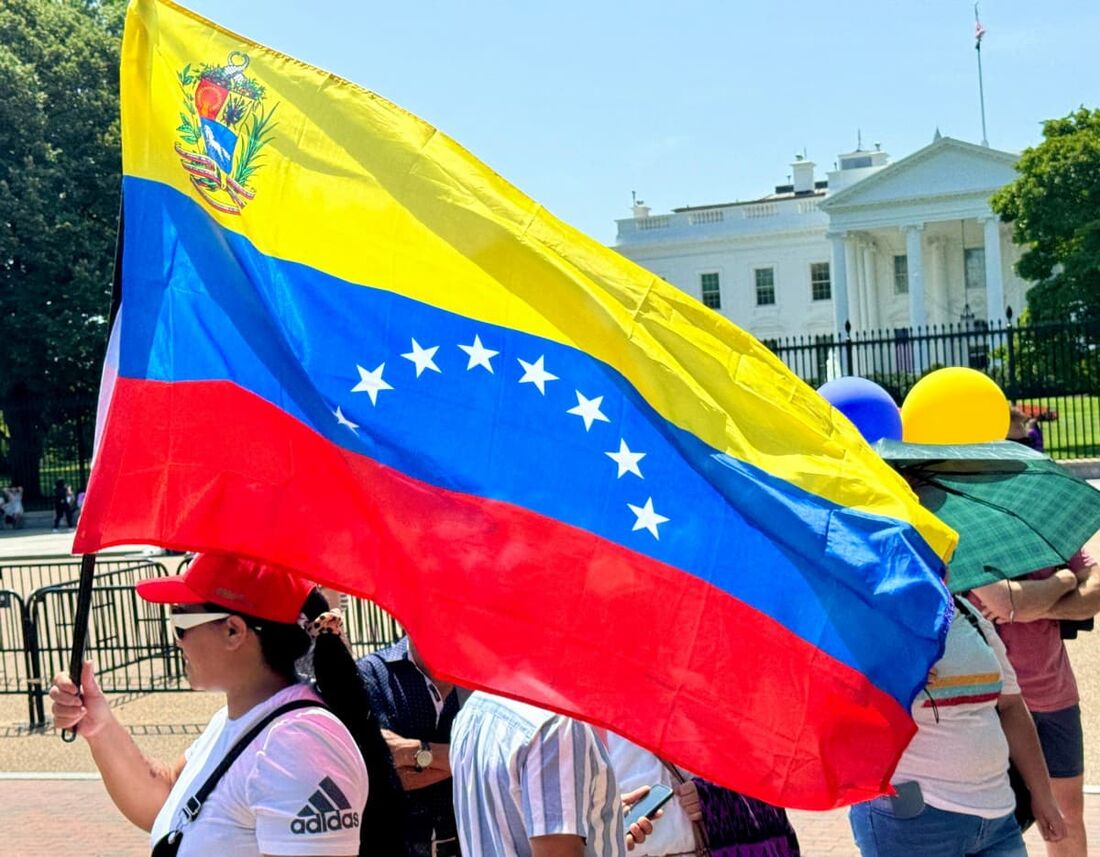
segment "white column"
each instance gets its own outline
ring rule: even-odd
[[[854,239],[848,238],[845,243],[846,268],[849,274],[850,293],[849,302],[850,319],[853,331],[862,330],[864,325],[862,310],[862,303],[861,286],[859,272],[859,256]]]
[[[987,305],[987,317],[990,322],[1003,322],[1005,318],[1005,305],[999,221],[995,215],[984,220],[984,247]]]
[[[829,235],[832,250],[831,259],[832,296],[834,308],[834,321],[838,335],[843,336],[845,323],[849,320],[849,298],[847,280],[847,263],[845,249],[845,233]]]
[[[930,321],[934,324],[946,324],[950,319],[950,301],[948,293],[948,281],[946,267],[946,248],[942,237],[931,238],[929,242],[931,254],[931,306]]]
[[[927,324],[926,307],[924,289],[922,242],[923,224],[905,226],[906,236],[907,260],[909,284],[909,293],[910,325],[921,328]]]
[[[863,270],[865,283],[864,292],[867,310],[866,316],[868,327],[875,330],[880,328],[879,300],[875,254],[876,249],[874,241],[869,239],[863,246]]]

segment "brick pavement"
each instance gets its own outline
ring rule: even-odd
[[[89,857],[145,857],[150,852],[147,835],[130,825],[112,805],[99,780],[0,780],[0,805],[4,822],[3,842],[0,851],[5,857],[34,857],[56,853],[80,854]],[[809,857],[857,857],[844,810],[826,813],[791,812],[791,816],[801,841],[803,854]],[[1100,795],[1087,795],[1086,815],[1092,847],[1089,854],[1100,857]],[[1027,836],[1030,856],[1039,857],[1045,853],[1037,835]]]

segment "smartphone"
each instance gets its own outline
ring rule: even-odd
[[[661,782],[650,786],[649,792],[632,806],[625,816],[625,825],[628,829],[642,818],[653,818],[661,807],[665,805],[674,795],[673,789]]]
[[[899,819],[911,819],[921,814],[925,807],[923,796],[919,783],[915,781],[909,781],[894,784],[896,794],[889,798],[894,816]]]

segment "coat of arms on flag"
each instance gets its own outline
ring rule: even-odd
[[[240,51],[231,51],[224,65],[202,65],[197,71],[188,63],[177,73],[183,96],[183,109],[180,113],[181,123],[177,130],[184,145],[177,142],[175,148],[195,188],[204,201],[217,210],[229,214],[237,214],[256,196],[250,180],[261,165],[260,153],[271,137],[275,125],[272,120],[277,104],[268,111],[264,107],[265,88],[246,73],[251,57]]]

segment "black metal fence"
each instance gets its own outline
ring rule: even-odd
[[[51,677],[67,668],[72,648],[80,568],[80,560],[51,558],[39,562],[29,558],[5,561],[0,569],[16,586],[0,589],[0,694],[26,696],[30,728],[46,726],[46,694]],[[147,693],[188,689],[182,659],[174,640],[166,607],[148,603],[137,596],[133,583],[144,577],[167,574],[164,565],[141,557],[121,558],[100,557],[92,597],[86,655],[97,664],[97,681],[105,691],[116,693]],[[349,642],[357,657],[396,641],[403,632],[395,620],[375,604],[358,599],[347,599],[346,625]]]
[[[24,490],[24,507],[29,511],[53,508],[54,485],[60,481],[72,487],[74,494],[79,493],[86,485],[89,474],[94,437],[96,402],[94,397],[81,396],[49,402],[45,407],[33,402],[9,406],[0,415],[0,487],[19,484]]]
[[[1019,325],[1012,323],[1010,312],[1008,322],[991,324],[978,320],[939,326],[858,332],[847,331],[842,337],[827,335],[764,341],[767,346],[806,382],[815,387],[836,376],[857,375],[869,378],[887,389],[899,404],[918,379],[932,370],[948,366],[966,366],[987,373],[1005,392],[1009,399],[1040,420],[1047,453],[1058,459],[1100,456],[1100,324],[1074,321]]]
[[[70,555],[16,558],[0,559],[0,586],[18,593],[26,600],[37,590],[57,584],[75,584],[79,577],[79,562]],[[96,560],[95,585],[132,585],[140,579],[153,576],[165,576],[168,572],[164,565],[144,557],[116,557],[109,555],[99,555]]]

